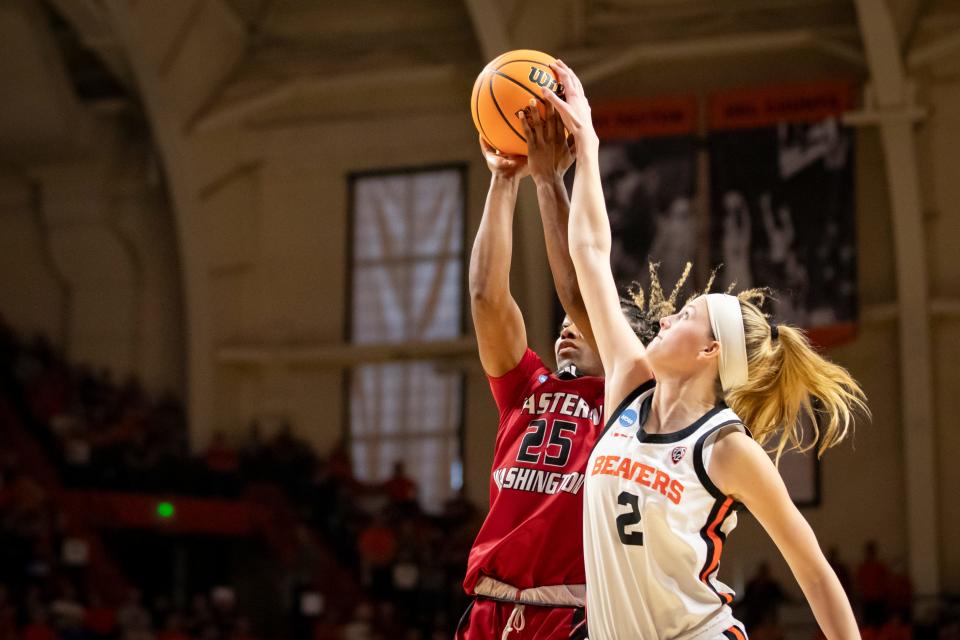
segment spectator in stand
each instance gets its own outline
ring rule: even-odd
[[[747,582],[741,604],[738,609],[737,616],[749,630],[765,624],[776,624],[778,617],[778,610],[780,605],[788,600],[782,586],[772,577],[769,566],[765,561],[758,565],[755,575]]]
[[[4,584],[0,584],[0,640],[16,640],[17,636],[17,611],[10,599],[10,595],[8,587]]]
[[[105,640],[108,638],[112,638],[116,629],[117,619],[117,613],[115,609],[105,604],[97,591],[91,593],[89,600],[89,605],[86,611],[85,622],[84,626],[89,630],[95,640]]]
[[[182,617],[178,614],[174,613],[167,617],[162,630],[157,636],[157,640],[191,640],[191,636],[184,630]]]
[[[198,638],[203,634],[204,630],[212,626],[213,620],[213,616],[208,602],[206,598],[203,594],[196,594],[193,598],[191,604],[191,610],[186,622],[186,627],[192,637]]]
[[[344,640],[371,640],[375,637],[373,628],[374,612],[373,606],[370,603],[364,602],[356,605],[352,619],[342,628],[340,637]]]
[[[174,609],[170,599],[163,595],[156,595],[153,599],[149,609],[151,616],[151,628],[158,630],[163,629],[170,616],[174,613]]]
[[[222,495],[233,495],[237,493],[240,465],[239,457],[236,451],[228,442],[224,433],[218,430],[214,433],[213,440],[204,455],[204,463],[211,476],[211,483],[214,487],[217,494]]]
[[[246,440],[241,449],[242,466],[245,472],[251,479],[260,480],[265,477],[264,454],[265,447],[262,438],[262,430],[259,421],[255,419],[251,422]]]
[[[315,457],[307,444],[294,435],[293,428],[289,421],[284,421],[269,445],[268,452],[271,468],[271,478],[277,481],[291,494],[295,494],[303,489],[303,479],[312,477],[312,468],[315,463]]]
[[[857,570],[857,584],[861,602],[863,623],[869,627],[879,627],[884,623],[887,612],[886,608],[888,592],[889,570],[879,557],[876,541],[868,541],[864,548],[864,558]]]
[[[359,541],[359,551],[364,573],[368,577],[372,596],[377,600],[384,601],[390,598],[392,591],[392,570],[397,551],[397,541],[396,534],[393,528],[387,525],[384,515],[380,514],[362,531]]]
[[[56,640],[56,633],[54,628],[50,625],[46,611],[42,608],[38,608],[30,613],[30,623],[23,628],[21,635],[22,640]]]
[[[123,640],[139,640],[152,631],[152,622],[150,613],[142,606],[141,600],[142,596],[139,589],[133,588],[128,593],[126,603],[118,610],[117,620]]]
[[[830,565],[836,574],[845,592],[850,597],[852,593],[852,583],[849,569],[843,561],[836,546],[832,546],[828,551],[827,558]]]
[[[468,499],[465,488],[461,487],[457,492],[446,501],[443,506],[442,518],[444,522],[456,526],[462,523],[467,522],[476,516],[476,509],[471,501]]]
[[[211,611],[213,618],[213,625],[216,629],[218,638],[225,640],[232,630],[236,620],[236,595],[232,587],[224,586],[221,585],[213,588],[211,592],[210,603],[211,601]]]
[[[887,598],[888,613],[893,614],[898,614],[904,621],[911,622],[913,605],[913,586],[904,563],[900,562],[896,564],[888,577]]]
[[[236,621],[233,630],[228,639],[229,640],[256,640],[256,636],[252,633],[249,620],[245,617],[239,617]]]
[[[80,602],[77,597],[76,590],[71,584],[65,584],[62,589],[60,596],[52,602],[49,609],[51,617],[56,627],[62,629],[79,629],[82,627],[86,612],[85,608]]]
[[[960,620],[952,619],[949,618],[942,621],[939,627],[937,638],[937,640],[960,640]]]
[[[398,524],[397,550],[396,559],[392,573],[393,600],[398,607],[397,616],[408,624],[416,624],[420,615],[419,606],[419,592],[421,584],[421,567],[432,550],[427,545],[431,536],[430,528],[413,517],[402,517]]]
[[[404,462],[400,461],[395,461],[393,467],[393,474],[386,482],[384,487],[389,497],[394,504],[403,505],[416,502],[417,496],[417,487],[414,481],[407,476]]]
[[[893,612],[890,617],[877,633],[877,640],[913,640],[913,632],[912,628],[904,619],[899,612]]]
[[[223,474],[235,474],[239,469],[239,459],[236,451],[228,444],[225,434],[219,430],[214,433],[213,439],[204,456],[204,460],[208,469],[213,472]]]

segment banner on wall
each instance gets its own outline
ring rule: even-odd
[[[741,90],[715,94],[710,100],[710,133],[708,139],[711,181],[710,252],[713,262],[725,265],[718,275],[720,287],[736,282],[738,290],[762,285],[776,292],[772,308],[776,320],[806,328],[815,342],[824,346],[841,343],[855,336],[857,316],[857,276],[853,158],[854,132],[839,121],[841,113],[853,107],[855,95],[852,85],[839,82],[757,90]]]
[[[665,286],[672,286],[682,272],[686,261],[696,258],[698,237],[695,204],[697,181],[697,139],[698,103],[695,95],[599,105],[593,108],[593,119],[601,142],[599,159],[602,183],[613,236],[611,261],[614,276],[619,288],[624,291],[635,280],[645,287],[648,283],[648,261],[659,262],[661,279]]]

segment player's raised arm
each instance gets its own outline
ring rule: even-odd
[[[747,435],[739,431],[722,436],[714,448],[711,462],[710,473],[720,490],[742,502],[768,533],[786,560],[806,597],[821,629],[829,640],[851,640],[860,638],[856,620],[842,585],[822,552],[812,529],[791,500],[780,474],[762,447]]]
[[[612,411],[625,396],[653,376],[645,355],[645,349],[621,312],[620,299],[610,266],[611,234],[599,171],[599,140],[592,124],[590,109],[579,80],[566,65],[559,61],[552,68],[563,88],[565,101],[552,91],[544,90],[543,95],[556,109],[575,141],[577,169],[572,195],[568,229],[570,254],[604,367],[607,382],[605,407]]]
[[[487,375],[497,377],[509,372],[519,363],[527,347],[525,327],[521,312],[510,292],[509,277],[512,255],[513,219],[519,181],[527,173],[526,158],[500,155],[481,138],[480,143],[485,159],[492,175],[483,215],[474,241],[469,268],[469,284],[472,314],[476,332],[481,363]]]
[[[551,105],[547,103],[547,114],[545,119],[541,118],[535,101],[531,100],[533,104],[519,115],[528,146],[528,160],[529,170],[536,186],[539,209],[543,225],[548,259],[556,290],[562,306],[593,351],[597,348],[568,248],[568,221],[570,204],[563,178],[573,161],[573,152],[567,141],[562,122]]]

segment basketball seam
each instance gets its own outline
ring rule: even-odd
[[[492,144],[489,137],[486,134],[482,122],[482,118],[480,114],[479,103],[480,95],[482,91],[482,81],[477,89],[475,101],[475,111],[477,115],[476,121],[479,126],[481,134],[488,143]]]
[[[491,75],[489,82],[489,90],[491,98],[497,110],[500,114],[502,119],[507,125],[513,133],[526,143],[526,139],[514,128],[500,107],[493,89],[493,76],[496,75],[501,76],[515,82],[515,81],[504,74],[494,71]]]
[[[508,80],[515,84],[527,92],[536,99],[543,104],[547,104],[543,99],[530,89],[512,77],[506,74],[500,72],[494,69],[493,74]]]

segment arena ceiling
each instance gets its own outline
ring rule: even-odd
[[[218,3],[246,36],[243,53],[186,126],[201,132],[239,123],[265,123],[306,118],[355,117],[387,109],[460,108],[476,72],[496,51],[524,47],[544,49],[569,61],[594,88],[594,95],[650,94],[710,88],[719,83],[749,83],[752,77],[774,74],[787,80],[820,72],[866,79],[867,71],[855,6],[851,0],[520,0],[202,0],[184,3],[199,13],[205,3]],[[106,7],[112,0],[42,0],[49,9],[76,85],[94,101],[135,94],[129,64],[113,32]],[[929,48],[960,47],[960,3],[955,0],[872,0],[889,4],[903,48],[921,64]]]

